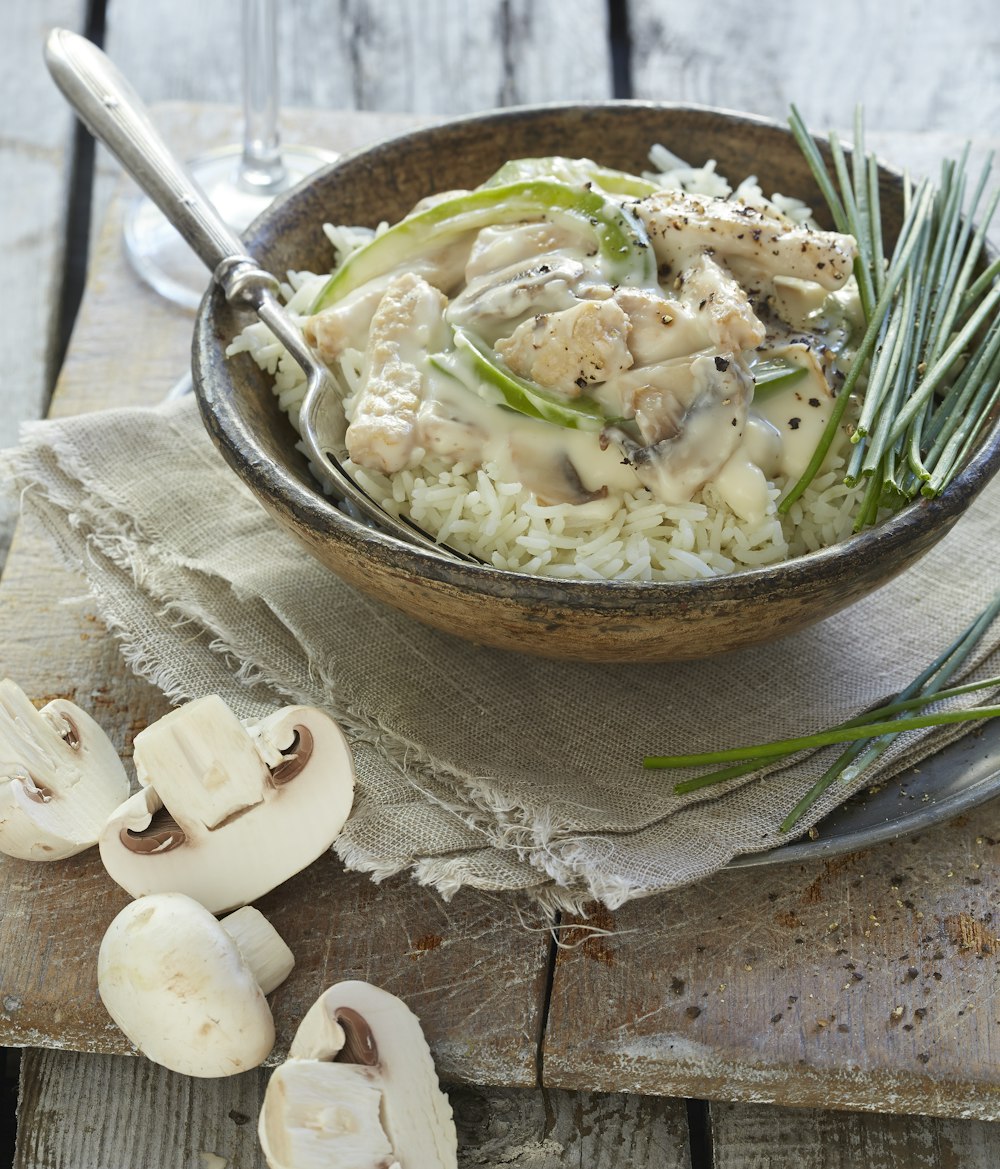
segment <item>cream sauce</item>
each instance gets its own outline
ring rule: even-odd
[[[471,465],[494,463],[502,479],[523,484],[545,502],[569,502],[601,510],[592,496],[637,489],[635,447],[641,447],[642,481],[668,503],[688,499],[710,480],[734,512],[749,522],[761,519],[771,506],[771,482],[778,476],[794,483],[810,461],[836,401],[818,360],[796,361],[791,347],[784,347],[788,361],[806,366],[807,376],[785,388],[764,393],[738,410],[728,404],[724,371],[735,361],[745,382],[756,358],[753,350],[732,350],[742,337],[769,335],[760,357],[781,351],[782,338],[841,351],[857,314],[853,280],[837,293],[804,278],[801,260],[790,274],[767,270],[767,255],[753,254],[753,296],[733,278],[745,256],[728,269],[724,246],[708,248],[698,234],[670,238],[671,275],[660,288],[614,288],[606,282],[591,238],[545,222],[485,227],[433,256],[441,275],[436,282],[432,265],[409,264],[448,296],[438,327],[424,320],[411,341],[399,341],[407,361],[419,368],[423,384],[409,464],[414,465],[428,452]],[[496,346],[534,316],[537,327],[522,333],[537,350],[531,369],[584,365],[589,354],[576,351],[570,315],[583,301],[614,297],[626,314],[626,366],[600,385],[577,385],[601,404],[613,433],[639,425],[641,441],[602,441],[600,421],[575,429],[528,417],[507,407],[499,390],[475,375],[453,350],[435,353],[424,346],[427,336],[448,336],[453,325],[475,333],[489,346]],[[842,260],[849,238],[820,232],[816,248],[836,246]],[[575,388],[541,388],[571,405]],[[407,278],[399,272],[378,279],[379,288]],[[357,417],[368,388],[361,386],[352,411]],[[685,291],[684,271],[699,274]],[[308,327],[320,334],[322,313]],[[802,229],[791,225],[788,235],[802,239]]]

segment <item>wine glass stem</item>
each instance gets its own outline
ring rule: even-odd
[[[243,0],[243,78],[245,127],[242,156],[238,173],[238,183],[246,190],[262,194],[278,190],[285,179],[285,169],[281,158],[278,125],[278,86],[276,0]]]

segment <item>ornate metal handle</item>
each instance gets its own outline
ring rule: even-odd
[[[186,240],[232,301],[256,308],[263,296],[277,287],[277,282],[246,255],[241,240],[226,224],[162,138],[133,88],[98,47],[70,30],[56,28],[46,42],[45,59],[54,81],[92,134],[105,145]]]

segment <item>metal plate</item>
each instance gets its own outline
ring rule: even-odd
[[[762,852],[734,857],[729,867],[750,867],[827,858],[905,836],[943,822],[1000,794],[1000,719],[993,719],[891,780],[874,793],[862,790],[816,824],[817,838],[805,839]]]

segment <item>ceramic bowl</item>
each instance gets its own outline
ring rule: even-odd
[[[223,351],[249,318],[228,306],[218,289],[206,297],[197,319],[194,342],[195,388],[206,425],[226,460],[277,520],[338,577],[416,619],[477,643],[552,657],[582,660],[652,661],[703,657],[783,636],[830,615],[885,584],[924,554],[949,530],[1000,465],[1000,425],[995,421],[964,469],[940,497],[911,504],[887,522],[827,549],[772,566],[715,578],[678,583],[561,581],[440,559],[353,521],[320,492],[296,446],[296,436],[273,396],[267,378],[245,354],[230,361]],[[602,164],[637,172],[645,168],[649,145],[660,142],[692,163],[716,158],[720,172],[734,178],[756,174],[763,188],[801,197],[823,218],[821,197],[793,140],[785,127],[759,119],[711,109],[627,102],[511,109],[420,129],[345,157],[277,201],[245,235],[249,252],[277,275],[292,269],[326,271],[332,258],[322,223],[370,224],[402,217],[417,200],[433,192],[477,185],[510,157],[554,154],[594,157]],[[881,177],[883,208],[891,229],[901,207],[899,178],[886,170]]]

